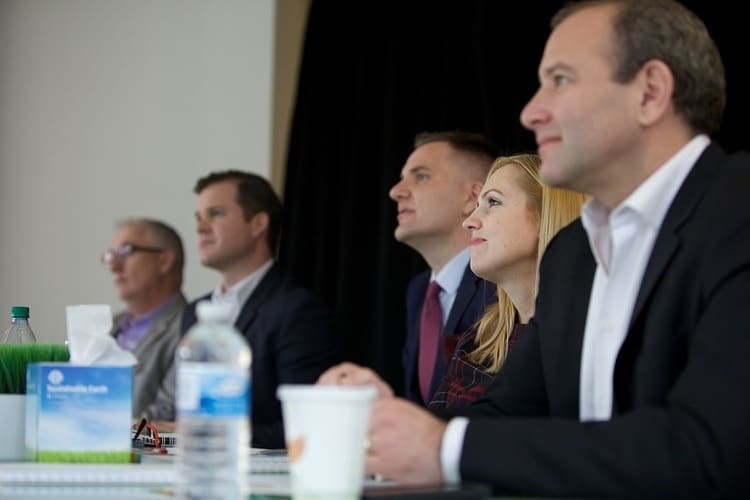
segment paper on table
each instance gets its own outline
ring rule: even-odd
[[[124,350],[119,347],[113,337],[109,335],[112,325],[112,317],[110,305],[73,305],[66,307],[67,339],[69,343],[70,363],[78,365],[112,365],[119,366],[136,364],[137,360],[133,354]]]
[[[150,464],[147,468],[137,464],[64,464],[50,463],[21,462],[17,463],[0,463],[0,484],[54,484],[65,485],[80,484],[173,484],[176,479],[176,469],[170,464]]]
[[[177,469],[171,462],[139,464],[64,464],[23,462],[24,463],[0,463],[0,494],[4,489],[18,485],[53,486],[116,485],[152,485],[175,486],[178,480]],[[253,494],[268,495],[291,495],[290,477],[288,473],[271,474],[263,473],[257,474],[251,473],[249,477],[250,485]],[[366,488],[384,489],[395,484],[389,481],[377,481],[366,477],[364,484]],[[107,497],[112,498],[112,493],[118,493],[119,489],[108,492]],[[61,490],[57,493],[62,493],[68,490]]]

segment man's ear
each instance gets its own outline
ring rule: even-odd
[[[674,90],[674,76],[671,70],[664,62],[657,60],[650,60],[644,64],[636,77],[640,94],[640,99],[638,113],[639,122],[644,126],[652,125],[662,119],[672,106],[672,101]]]
[[[464,206],[463,213],[465,217],[469,216],[474,210],[476,207],[481,191],[483,187],[483,183],[474,181],[470,185],[467,194]]]
[[[172,269],[174,265],[176,257],[174,251],[169,249],[165,249],[160,253],[159,260],[159,272],[162,274],[168,274]]]
[[[258,237],[263,233],[268,231],[270,221],[269,216],[267,212],[262,211],[257,213],[252,217],[251,222],[251,230],[254,237]]]

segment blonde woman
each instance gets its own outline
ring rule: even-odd
[[[471,268],[474,273],[497,285],[498,302],[489,307],[475,328],[461,336],[457,343],[447,349],[450,365],[429,406],[433,408],[466,406],[483,394],[488,384],[500,369],[518,334],[533,314],[537,283],[538,262],[549,241],[563,227],[579,216],[581,207],[585,199],[584,195],[543,185],[538,175],[540,160],[536,154],[521,154],[499,158],[493,163],[479,197],[478,206],[464,222],[464,226],[471,232]],[[321,384],[348,385],[375,385],[381,397],[393,397],[393,389],[371,369],[346,362],[330,368],[317,381]]]
[[[464,227],[471,231],[471,269],[477,275],[497,285],[498,302],[489,306],[475,328],[461,336],[453,349],[449,368],[430,404],[431,408],[467,406],[485,392],[487,386],[501,368],[523,327],[533,315],[537,284],[538,263],[548,243],[558,231],[579,216],[585,195],[543,185],[538,174],[540,158],[532,153],[498,158],[492,166],[480,195],[476,209],[464,222]]]

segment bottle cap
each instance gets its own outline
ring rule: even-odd
[[[11,309],[11,316],[15,318],[28,318],[29,316],[29,307],[27,306],[12,306]]]
[[[221,322],[229,322],[231,309],[230,304],[213,302],[209,300],[200,301],[196,306],[196,312],[197,316],[200,321]]]

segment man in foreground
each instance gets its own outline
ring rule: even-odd
[[[535,314],[485,398],[448,423],[403,400],[386,397],[374,403],[366,469],[405,483],[476,481],[492,483],[498,491],[554,496],[744,498],[750,490],[750,398],[746,397],[750,373],[750,327],[745,316],[750,302],[750,211],[746,210],[750,183],[750,158],[747,154],[728,155],[707,136],[718,129],[725,104],[724,70],[717,49],[700,19],[673,0],[608,0],[573,3],[556,14],[539,70],[541,86],[522,112],[521,123],[534,132],[542,160],[541,175],[547,183],[591,194],[580,221],[561,231],[548,247],[540,271],[540,286]],[[339,383],[366,379],[367,372],[339,376]]]

